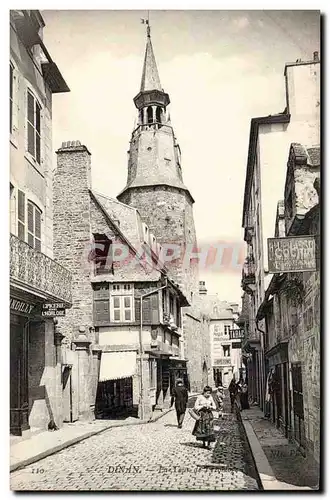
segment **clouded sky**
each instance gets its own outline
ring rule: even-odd
[[[158,11],[150,11],[151,36],[162,85],[171,98],[170,112],[172,124],[181,149],[183,177],[195,200],[194,213],[198,240],[210,242],[221,240],[232,242],[243,242],[241,219],[250,123],[251,118],[281,112],[285,109],[284,65],[297,59],[310,60],[315,50],[319,50],[319,17],[316,11]],[[127,170],[127,152],[136,114],[133,98],[139,91],[146,38],[140,18],[147,16],[145,11],[109,11],[41,11],[45,21],[44,41],[70,88],[71,93],[53,95],[53,150],[57,149],[64,140],[79,140],[87,146],[92,154],[92,177],[93,189],[115,198],[126,184]],[[217,293],[222,300],[239,301],[242,293],[240,287],[241,271],[234,272],[203,272],[199,278],[205,279],[210,293]]]

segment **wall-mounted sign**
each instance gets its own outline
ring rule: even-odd
[[[278,273],[314,271],[317,269],[316,260],[316,253],[315,236],[311,235],[309,236],[286,237],[282,238],[270,238],[267,240],[268,244],[268,272],[273,274]]]
[[[229,357],[223,357],[214,360],[214,365],[217,366],[227,366],[231,364],[231,358]]]
[[[65,304],[63,303],[44,303],[42,306],[41,316],[46,317],[66,316],[65,315]]]
[[[239,339],[243,339],[245,334],[244,329],[240,329],[236,328],[237,329],[230,329],[229,332],[229,336],[230,340]]]
[[[241,349],[241,342],[233,342],[232,345],[232,349]]]
[[[27,303],[23,301],[11,298],[10,301],[10,309],[24,313],[30,314],[35,306]]]

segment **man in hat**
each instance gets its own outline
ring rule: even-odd
[[[182,428],[182,426],[186,410],[188,399],[188,390],[184,387],[182,379],[178,379],[175,387],[172,393],[171,406],[172,407],[174,402],[177,416],[178,428]]]

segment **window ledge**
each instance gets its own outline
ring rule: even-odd
[[[18,141],[17,136],[18,130],[14,128],[13,132],[10,133],[10,142],[17,150],[18,148]]]
[[[24,156],[27,161],[31,164],[31,166],[35,168],[42,177],[44,177],[44,168],[39,164],[37,162],[32,156],[29,152],[26,151]]]

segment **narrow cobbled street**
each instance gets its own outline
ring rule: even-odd
[[[258,486],[253,463],[242,427],[235,414],[231,414],[228,401],[226,401],[224,419],[215,421],[215,429],[217,433],[217,441],[212,451],[203,449],[191,434],[194,422],[187,411],[182,430],[177,428],[175,411],[170,412],[156,422],[151,424],[114,428],[92,437],[16,472],[11,474],[11,489],[16,490],[149,490],[257,490]],[[193,397],[188,404],[192,406],[194,402]]]

